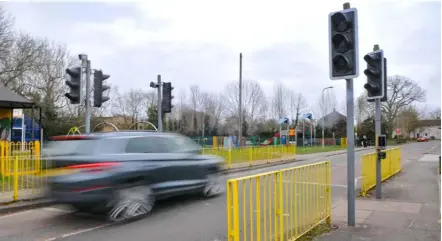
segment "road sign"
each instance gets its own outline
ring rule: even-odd
[[[289,129],[289,136],[295,136],[295,130],[296,129],[293,128]]]
[[[400,135],[401,133],[401,131],[398,127],[395,131],[396,135]]]

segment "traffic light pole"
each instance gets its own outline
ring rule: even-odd
[[[346,79],[347,111],[347,167],[347,187],[348,211],[347,215],[348,219],[348,226],[355,226],[355,197],[356,199],[355,191],[355,155],[354,146],[355,142],[354,125],[354,92],[353,79]],[[350,9],[350,3],[343,3],[343,9]]]
[[[157,105],[158,127],[158,131],[161,132],[163,131],[162,120],[162,88],[161,75],[157,75],[157,86],[158,84],[157,90],[158,92],[157,97],[158,95]]]
[[[90,133],[90,126],[91,108],[90,97],[91,79],[90,80],[91,72],[91,64],[90,60],[86,60],[86,78],[85,76],[86,82],[86,90],[85,99],[85,132],[86,134]]]
[[[380,151],[379,146],[378,139],[381,134],[381,100],[382,99],[379,98],[375,99],[375,146],[377,154],[376,167],[376,199],[381,199],[382,197],[382,183],[381,162],[381,158],[379,154]],[[379,45],[374,45],[373,50],[373,51],[377,51],[380,49]]]

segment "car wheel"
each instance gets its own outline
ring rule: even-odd
[[[215,173],[214,173],[207,175],[207,179],[206,184],[203,191],[203,195],[206,197],[211,197],[216,196],[224,192],[224,190],[221,179],[220,175]]]
[[[150,213],[154,206],[154,196],[152,191],[150,187],[144,186],[138,186],[134,187],[117,189],[115,193],[112,207],[108,214],[109,221],[113,222],[117,222],[128,221],[137,218],[142,217]]]

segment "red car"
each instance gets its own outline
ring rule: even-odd
[[[417,142],[427,142],[430,140],[426,137],[419,137],[418,139],[417,137]]]

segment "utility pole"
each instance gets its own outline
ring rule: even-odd
[[[381,134],[381,100],[382,99],[379,98],[375,99],[375,147],[377,152],[379,152],[379,146],[378,139]],[[382,189],[381,185],[382,181],[381,164],[381,159],[379,154],[377,155],[376,168],[376,199],[381,199],[382,195]],[[373,51],[379,51],[380,49],[379,45],[377,44],[373,46]]]
[[[334,87],[332,86],[331,86],[324,88],[322,91],[321,101],[322,103],[322,116],[323,114],[322,119],[322,148],[326,147],[325,146],[324,132],[325,118],[325,114],[326,116],[324,109],[324,94],[325,90],[332,88]]]
[[[240,53],[239,58],[239,127],[238,142],[239,146],[241,145],[242,131],[242,53]]]
[[[356,196],[355,185],[355,157],[354,146],[355,142],[354,123],[354,92],[353,79],[359,76],[358,60],[359,56],[358,47],[358,16],[356,8],[351,8],[349,2],[343,4],[343,10],[329,13],[329,43],[330,53],[329,57],[330,69],[330,79],[335,80],[346,79],[347,111],[347,136],[348,140],[347,151],[347,192],[348,206],[347,208],[348,226],[355,226],[355,201]]]
[[[90,79],[91,73],[91,64],[90,60],[86,60],[86,75],[85,77],[86,81],[85,92],[86,90],[85,99],[85,132],[86,134],[90,133],[90,124],[91,110],[90,95],[91,83]]]
[[[162,88],[161,90],[162,84],[161,79],[161,75],[157,75],[157,91],[158,95],[157,106],[157,111],[158,127],[158,131],[161,132],[163,131],[162,120]]]

